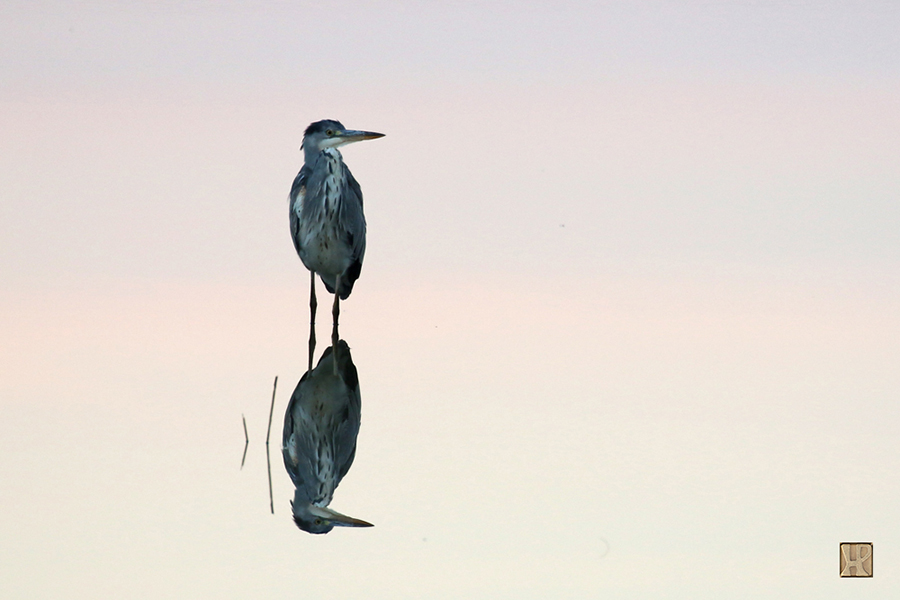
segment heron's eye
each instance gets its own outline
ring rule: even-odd
[[[329,137],[333,136],[334,134],[333,130],[330,129],[326,131],[326,135]]]
[[[314,520],[315,525],[321,525],[322,523],[321,519],[318,518]]]

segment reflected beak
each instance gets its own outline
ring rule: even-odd
[[[310,506],[310,512],[335,526],[354,527],[371,527],[374,525],[362,520],[347,516],[325,507]]]
[[[354,130],[345,130],[335,136],[341,140],[341,145],[360,141],[384,137],[384,134],[373,132]]]

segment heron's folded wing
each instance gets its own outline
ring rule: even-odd
[[[289,212],[291,235],[296,252],[300,253],[299,238],[300,219],[306,192],[308,175],[306,165],[298,173],[293,182],[289,196]]]
[[[363,208],[363,201],[362,192],[359,184],[345,165],[345,170],[347,185],[344,186],[341,204],[341,217],[342,233],[347,244],[351,249],[352,262],[346,271],[342,280],[342,299],[349,295],[352,290],[353,285],[360,275],[366,247],[366,223]]]

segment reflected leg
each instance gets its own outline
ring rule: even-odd
[[[315,330],[315,319],[317,307],[317,302],[315,292],[315,272],[310,270],[311,276],[310,303],[310,330],[308,350],[308,373],[313,369],[313,360],[316,343]]]

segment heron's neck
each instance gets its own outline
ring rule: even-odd
[[[342,155],[338,149],[333,147],[321,149],[315,148],[304,148],[304,162],[309,165],[314,165],[318,160],[323,159],[329,161],[337,161],[338,163],[342,163]]]
[[[307,507],[312,504],[314,499],[310,497],[309,491],[301,486],[295,487],[294,499],[292,503],[294,507],[295,513],[298,513],[297,508]]]
[[[324,167],[327,171],[324,183],[324,204],[325,214],[334,218],[339,212],[343,190],[346,183],[345,172],[341,154],[336,148],[327,148],[320,153],[320,160],[324,160]]]
[[[333,497],[334,489],[331,489],[329,494],[323,495],[310,493],[311,490],[301,486],[295,488],[294,500],[292,504],[296,507],[306,507],[310,506],[327,507],[330,503]]]

